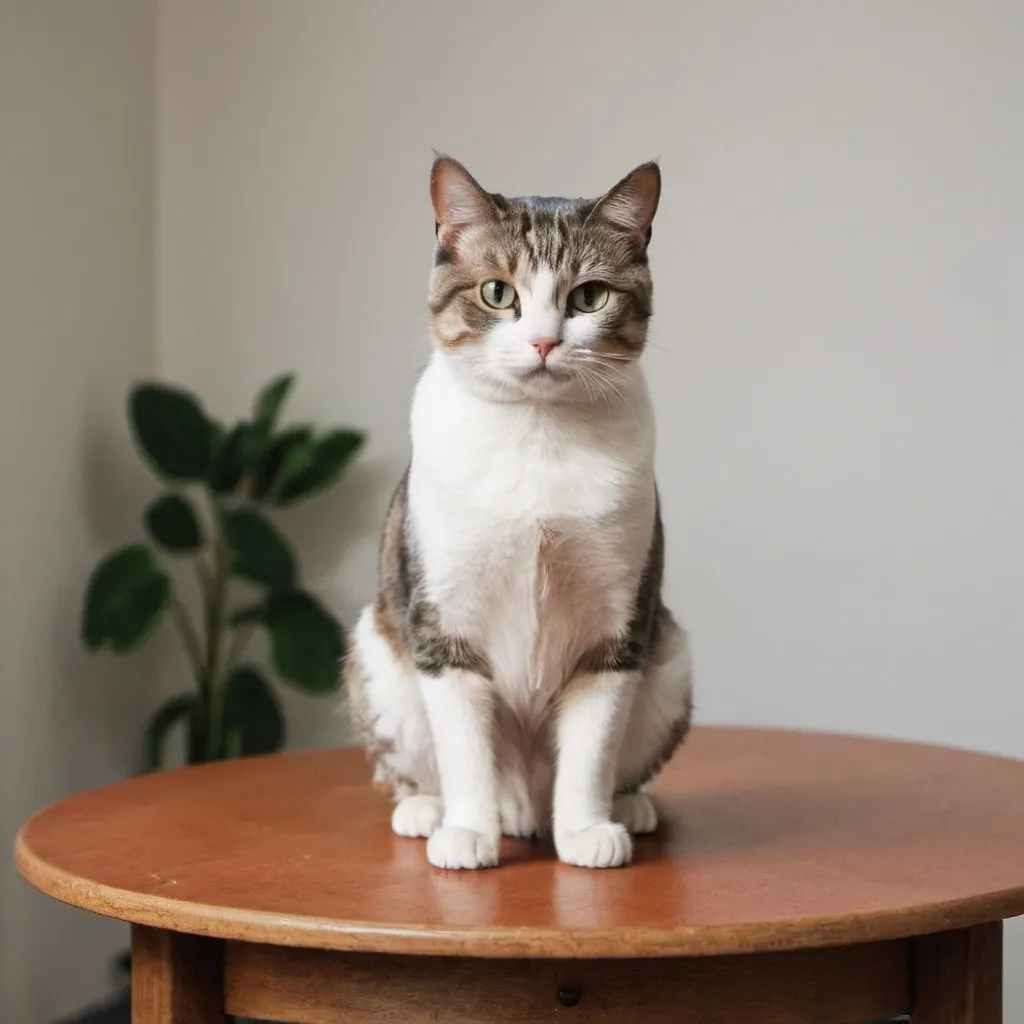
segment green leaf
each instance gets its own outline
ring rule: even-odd
[[[129,401],[129,417],[137,446],[158,474],[170,480],[199,480],[204,477],[211,461],[215,432],[194,396],[185,391],[154,384],[140,384],[132,390]]]
[[[167,494],[157,499],[146,508],[144,516],[147,529],[155,541],[168,551],[175,553],[185,553],[197,551],[202,545],[202,532],[198,518],[190,502],[183,496],[176,494]]]
[[[207,480],[214,492],[220,494],[229,493],[237,487],[242,477],[246,464],[245,459],[247,440],[250,429],[249,425],[243,422],[238,422],[223,437],[215,450],[210,470],[207,476]]]
[[[290,546],[273,525],[257,509],[241,508],[226,513],[223,518],[223,528],[229,555],[229,566],[234,575],[272,588],[289,588],[294,584],[297,568]]]
[[[212,418],[207,417],[207,421],[210,431],[210,435],[211,467],[212,465],[212,460],[219,448],[225,438],[226,432],[224,425]]]
[[[300,462],[306,467],[312,462],[314,449],[312,442],[313,428],[303,426],[291,428],[279,434],[270,441],[261,456],[254,475],[250,492],[253,498],[261,498],[267,495],[286,469]]]
[[[241,443],[241,454],[244,468],[252,472],[256,471],[269,443],[272,432],[272,426],[267,422],[250,424],[247,428]]]
[[[271,594],[267,602],[265,615],[274,667],[283,680],[308,693],[319,694],[334,691],[340,684],[340,670],[345,648],[341,626],[331,613],[309,594],[298,590]]]
[[[365,436],[362,432],[346,429],[337,429],[326,434],[316,442],[312,463],[302,471],[296,473],[274,490],[278,505],[285,505],[311,496],[327,489],[337,482],[365,442]]]
[[[270,495],[273,499],[277,499],[296,480],[308,472],[314,466],[317,456],[317,447],[315,442],[308,438],[305,443],[294,445],[288,452],[277,471],[270,489]]]
[[[180,722],[190,723],[198,709],[198,702],[195,694],[181,694],[171,698],[152,714],[147,724],[144,739],[144,770],[151,771],[163,766],[164,747],[168,733]]]
[[[288,373],[275,378],[264,387],[257,396],[253,408],[253,419],[258,424],[266,424],[272,432],[275,426],[284,402],[294,383],[294,374]]]
[[[224,711],[224,729],[221,748],[226,755],[249,755],[271,753],[281,748],[285,738],[285,726],[280,704],[263,675],[253,665],[242,665],[235,668],[228,680]]]
[[[108,645],[117,653],[126,653],[142,645],[155,631],[172,596],[172,586],[170,578],[157,562],[154,554],[148,545],[140,543],[120,549],[104,558],[93,572],[87,586],[83,612],[82,635],[86,648],[93,651]]]

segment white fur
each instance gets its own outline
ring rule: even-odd
[[[559,762],[554,791],[554,831],[556,848],[562,861],[585,867],[614,867],[630,861],[633,846],[623,825],[612,822],[612,806],[618,760],[639,677],[632,673],[609,672],[597,675],[585,675],[572,681],[562,696],[556,725]]]
[[[417,782],[420,795],[403,799],[395,810],[394,831],[404,835],[428,835],[428,859],[439,868],[474,868],[497,864],[499,834],[525,835],[546,831],[553,813],[555,845],[562,860],[589,868],[628,864],[632,849],[628,830],[650,831],[657,819],[646,795],[612,805],[616,781],[650,760],[689,702],[689,654],[681,630],[663,663],[642,674],[604,673],[569,682],[582,655],[603,641],[626,632],[651,541],[655,512],[654,421],[641,368],[629,361],[615,367],[615,387],[599,400],[573,376],[531,377],[541,359],[528,343],[534,337],[561,336],[565,342],[548,360],[556,368],[586,357],[595,332],[584,315],[561,322],[553,274],[540,271],[521,292],[522,316],[497,326],[485,344],[434,355],[417,388],[412,413],[413,456],[406,497],[428,601],[438,610],[445,633],[463,639],[485,656],[494,676],[490,682],[462,669],[419,680],[376,632],[371,611],[361,618],[354,639],[378,736],[389,746],[387,769]]]
[[[353,641],[359,656],[363,671],[371,684],[365,688],[377,739],[388,751],[387,758],[376,765],[375,781],[383,781],[387,776],[418,780],[421,789],[429,793],[439,793],[433,740],[416,678],[395,656],[388,644],[378,635],[374,623],[373,607],[368,607],[360,616],[353,634]]]
[[[471,672],[453,669],[424,682],[421,688],[433,736],[444,803],[443,826],[432,835],[428,845],[428,858],[438,867],[481,867],[497,863],[500,823],[491,733],[491,696],[483,679]]]
[[[642,792],[622,794],[613,801],[612,820],[621,824],[629,834],[642,835],[654,832],[657,826],[657,813],[653,803],[648,795]]]
[[[396,804],[392,816],[392,829],[398,835],[411,838],[429,838],[439,827],[443,817],[443,805],[440,796],[418,793],[404,797]]]
[[[442,612],[442,627],[487,654],[499,693],[523,719],[536,715],[566,682],[568,672],[585,651],[626,627],[649,546],[655,510],[652,421],[646,388],[636,368],[631,379],[632,407],[565,409],[551,403],[495,403],[464,392],[441,356],[435,356],[418,387],[412,413],[413,459],[408,499],[430,600]],[[543,530],[552,538],[559,556],[570,562],[577,579],[570,603],[548,599],[551,581],[539,559]]]

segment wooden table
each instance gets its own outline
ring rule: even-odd
[[[336,750],[233,762],[143,777],[69,798],[29,820],[17,838],[16,863],[29,882],[60,901],[133,923],[132,1017],[139,1024],[209,1024],[231,1014],[307,1024],[472,1024],[539,1021],[658,1024],[841,1024],[911,1013],[914,1024],[995,1024],[1001,1020],[1001,920],[1024,912],[1024,763],[925,746],[781,731],[700,728],[655,788],[664,823],[656,836],[639,840],[633,867],[591,872],[558,864],[550,847],[506,841],[501,868],[477,873],[445,873],[427,865],[423,843],[391,835],[387,802],[370,788],[360,753]]]

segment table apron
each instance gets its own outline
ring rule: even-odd
[[[725,957],[594,960],[511,960],[346,953],[228,941],[224,959],[225,1007],[230,1014],[300,1024],[470,1024],[553,1022],[675,1024],[842,1024],[894,1017],[911,1009],[912,942],[890,941],[836,948]]]

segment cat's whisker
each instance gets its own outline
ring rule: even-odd
[[[633,418],[636,426],[640,427],[640,422],[635,409],[633,405],[622,391],[616,385],[612,380],[605,378],[605,385],[613,391],[619,398],[629,411]]]
[[[592,386],[588,374],[584,374],[579,377],[588,395],[588,399],[592,404],[596,402],[598,395],[597,390]]]
[[[587,365],[587,360],[581,360],[576,368],[581,381],[587,380],[595,386],[605,401],[606,406],[611,412],[611,401],[609,392],[615,395],[618,399],[629,411],[633,417],[635,423],[639,426],[639,421],[635,409],[621,389],[617,386],[612,377],[615,372],[619,372],[617,368],[603,367],[593,363]]]
[[[606,406],[610,414],[612,410],[608,396],[600,386],[600,380],[590,371],[581,367],[578,377],[586,390],[592,405],[595,404],[598,397],[604,398]]]
[[[631,363],[636,361],[636,356],[591,349],[584,349],[587,355],[597,358]]]
[[[609,375],[616,376],[621,382],[628,382],[631,378],[625,367],[599,359],[593,358],[585,358],[578,361],[579,365],[583,365]]]
[[[617,374],[621,379],[625,380],[629,379],[629,371],[634,364],[634,360],[611,360],[600,357],[590,356],[580,357],[576,362],[600,368],[605,371]]]
[[[629,382],[630,378],[624,370],[617,366],[606,364],[598,360],[591,364],[590,369],[602,379],[606,386],[614,390],[624,404],[628,407],[636,420],[635,410],[625,394],[616,384],[621,384],[625,387]]]

